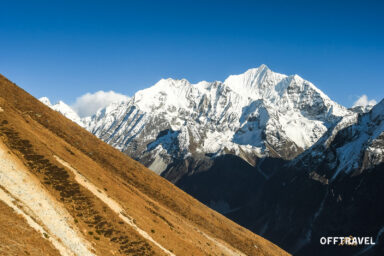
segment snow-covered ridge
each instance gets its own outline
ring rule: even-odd
[[[43,97],[39,99],[40,101],[54,110],[59,112],[69,119],[75,122],[81,126],[84,126],[82,120],[76,112],[68,105],[62,101],[60,101],[57,103],[53,105],[52,105],[50,101],[47,97]]]
[[[100,110],[93,116],[80,119],[61,103],[51,107],[84,127],[106,142],[136,158],[148,166],[161,166],[160,170],[154,169],[159,173],[176,159],[181,159],[198,154],[207,154],[215,156],[222,154],[236,154],[247,160],[247,156],[263,156],[272,154],[287,159],[292,158],[311,146],[336,122],[344,116],[352,115],[354,113],[334,102],[311,83],[296,75],[289,76],[273,72],[265,65],[251,69],[242,74],[229,76],[224,82],[201,82],[193,84],[186,80],[163,79],[151,87],[137,92],[129,101],[111,104],[105,108]],[[156,162],[161,164],[151,165]]]
[[[384,162],[384,99],[376,105],[368,112],[355,113],[344,117],[332,127],[328,130],[326,134],[314,144],[312,148],[291,162],[291,165],[304,165],[308,169],[315,170],[319,172],[326,172],[330,169],[330,180],[333,181],[342,173],[349,175],[358,175],[367,169]]]

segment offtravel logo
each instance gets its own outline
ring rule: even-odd
[[[372,237],[355,237],[351,235],[352,236],[346,237],[321,237],[320,240],[320,244],[323,245],[330,245],[349,246],[370,245],[375,245],[375,242],[374,242]]]

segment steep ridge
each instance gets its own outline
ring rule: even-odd
[[[345,117],[331,129],[309,150],[295,159],[291,164],[297,166],[311,166],[311,168],[318,169],[321,175],[325,175],[332,181],[336,179],[339,175],[356,175],[361,174],[364,170],[378,165],[384,161],[384,145],[383,141],[384,131],[384,100],[373,107],[369,112],[351,116]],[[318,165],[322,165],[320,169]]]
[[[0,175],[2,190],[12,200],[6,200],[2,197],[2,203],[19,202],[6,206],[14,211],[13,215],[23,219],[33,228],[28,220],[28,216],[36,223],[35,234],[40,234],[41,240],[48,240],[60,255],[86,255],[70,245],[71,241],[66,242],[58,231],[50,225],[50,221],[62,221],[63,225],[55,226],[66,228],[76,233],[71,239],[78,237],[77,247],[83,248],[93,255],[168,255],[202,255],[287,255],[283,250],[213,211],[135,161],[101,141],[91,134],[38,101],[0,75],[0,135],[4,150],[2,154],[6,160],[19,168],[11,168],[7,175],[21,173],[17,177]],[[42,200],[28,200],[26,193],[28,186],[31,187],[31,196],[42,195],[61,218],[60,220],[48,211],[40,212],[48,209]],[[118,205],[124,210],[117,213],[112,205]],[[5,180],[11,180],[17,189],[13,189]],[[26,242],[29,239],[20,235],[19,240]],[[63,250],[52,240],[57,240],[64,248]],[[38,201],[42,202],[37,208],[33,205]],[[30,255],[40,255],[30,250]]]

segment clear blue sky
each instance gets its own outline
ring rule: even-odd
[[[361,94],[367,94],[369,98],[379,100],[384,97],[384,1],[287,1],[224,1],[182,1],[20,1],[1,1],[0,11],[0,72],[37,97],[47,96],[55,101],[59,99],[71,103],[82,94],[99,90],[112,90],[129,95],[166,77],[185,78],[193,82],[204,80],[224,80],[228,75],[240,73],[264,63],[277,72],[288,74],[296,73],[313,83],[333,99],[349,107]]]

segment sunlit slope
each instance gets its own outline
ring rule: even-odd
[[[41,239],[41,250],[46,250],[46,255],[232,255],[288,255],[284,251],[273,244],[243,228],[208,208],[167,181],[147,169],[142,165],[98,139],[88,132],[43,104],[0,75],[0,152],[3,163],[0,175],[0,193],[6,196],[0,197],[1,206],[7,209],[8,215],[31,233],[21,233],[17,240],[25,244],[36,243],[30,239]],[[0,247],[9,242],[2,233]],[[28,252],[32,255],[42,255],[36,250]],[[1,213],[0,218],[4,217],[6,213]]]

